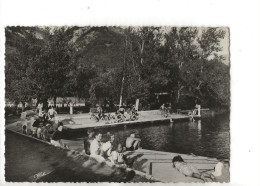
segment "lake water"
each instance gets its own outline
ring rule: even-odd
[[[214,157],[220,159],[230,159],[230,135],[229,118],[229,114],[220,114],[213,117],[209,117],[203,118],[194,122],[186,121],[177,121],[172,124],[163,124],[159,123],[136,126],[116,127],[112,128],[102,129],[102,133],[110,132],[114,133],[116,138],[116,142],[125,143],[125,139],[129,136],[132,131],[136,132],[137,136],[141,138],[141,144],[142,148],[147,149],[161,151],[189,154],[194,153],[192,154],[210,157]],[[72,138],[79,138],[83,137],[82,133],[80,134],[74,134]]]

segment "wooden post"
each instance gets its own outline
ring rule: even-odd
[[[137,112],[139,108],[139,99],[136,99],[136,105],[135,108]]]
[[[201,116],[201,105],[198,105],[198,116]]]
[[[123,94],[124,80],[125,73],[126,63],[126,55],[127,41],[127,35],[125,38],[125,42],[124,55],[123,59],[124,63],[123,68],[123,76],[122,81],[120,94],[120,98],[119,107],[123,106],[122,105],[122,98]]]
[[[39,106],[39,116],[43,115],[42,114],[43,103],[40,103]]]
[[[72,116],[73,112],[73,104],[74,103],[70,102],[70,113]]]

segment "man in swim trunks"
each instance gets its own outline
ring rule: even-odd
[[[135,135],[134,131],[126,140],[126,150],[128,151],[132,151],[137,150],[140,145],[141,138],[140,140],[140,138],[136,138]]]

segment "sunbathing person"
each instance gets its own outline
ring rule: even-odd
[[[135,135],[134,131],[126,140],[126,150],[128,151],[132,151],[137,150],[140,145],[141,138],[140,140],[140,138],[136,138]]]
[[[201,174],[197,168],[192,165],[185,162],[184,161],[181,156],[177,155],[179,156],[175,156],[172,161],[173,165],[178,171],[186,176],[191,177],[197,178],[203,180],[203,181],[207,181],[206,178],[211,178],[209,179],[215,180],[215,178],[211,173],[210,175],[205,173],[203,174]]]

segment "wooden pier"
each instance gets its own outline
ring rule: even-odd
[[[198,170],[202,173],[204,172],[209,173],[213,172],[215,166],[219,161],[215,158],[210,158],[201,156],[191,155],[176,153],[157,151],[144,149],[139,149],[133,152],[127,151],[126,150],[125,154],[129,159],[134,159],[134,163],[132,169],[139,172],[139,173],[148,178],[150,177],[156,180],[160,180],[162,182],[203,182],[202,180],[185,176],[175,169],[172,165],[172,157],[179,155],[184,159],[184,161],[193,165],[198,168]],[[62,140],[63,142],[69,146],[73,150],[81,152],[84,151],[83,141]]]
[[[198,119],[201,117],[196,115],[192,116],[185,114],[179,114],[173,113],[166,117],[161,116],[161,112],[158,110],[154,110],[150,111],[143,111],[139,112],[139,119],[134,121],[128,121],[113,123],[115,122],[105,121],[102,120],[98,122],[90,119],[90,114],[67,115],[61,115],[59,116],[59,120],[65,120],[69,121],[70,120],[72,122],[66,122],[65,126],[69,129],[76,131],[91,128],[105,128],[118,126],[123,125],[135,125],[148,124],[152,124],[157,122],[164,123],[162,122],[168,123],[173,122],[179,120],[188,120],[192,118],[193,117],[194,119]]]

